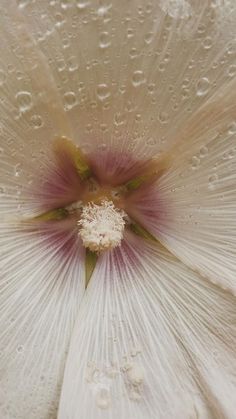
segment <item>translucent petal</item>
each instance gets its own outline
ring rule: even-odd
[[[1,97],[0,106],[1,117],[0,126],[0,173],[1,215],[11,216],[16,214],[16,207],[19,213],[22,205],[26,211],[27,204],[32,205],[33,198],[25,195],[25,189],[31,185],[33,181],[41,179],[48,167],[49,161],[53,160],[52,143],[55,136],[64,135],[71,136],[70,128],[63,108],[47,61],[28,34],[13,2],[9,3],[4,1],[1,3],[0,26],[0,34],[1,38],[0,53],[0,93]]]
[[[236,292],[236,269],[235,265],[236,255],[236,121],[236,84],[234,79],[228,89],[223,88],[201,111],[192,118],[186,130],[182,132],[181,140],[176,148],[171,151],[171,165],[156,187],[146,201],[144,196],[137,204],[136,210],[148,230],[154,234],[174,253],[184,262],[205,276],[218,283],[223,287]]]
[[[38,46],[47,58],[63,102],[65,110],[73,128],[74,138],[88,151],[97,146],[103,151],[110,145],[121,150],[130,150],[140,157],[160,154],[176,141],[180,127],[184,126],[193,113],[218,91],[219,87],[227,85],[235,74],[235,1],[218,1],[160,0],[151,2],[95,0],[51,1],[44,0],[36,2],[20,0],[18,5]]]
[[[71,239],[71,235],[61,235],[57,228],[47,235],[39,232],[25,232],[7,227],[1,226],[1,254],[0,267],[1,271],[0,296],[0,417],[5,419],[24,419],[28,417],[34,419],[51,419],[56,417],[60,392],[68,346],[77,312],[84,290],[84,265],[82,260],[83,252],[79,243],[75,241],[73,246],[67,246]]]
[[[158,249],[136,238],[129,237],[122,247],[104,255],[95,269],[87,290],[75,327],[67,362],[59,411],[59,419],[69,418],[74,419],[78,417],[78,413],[85,419],[105,418],[114,419],[152,419],[177,418],[186,419],[199,417],[204,418],[222,417],[221,412],[233,413],[233,377],[226,367],[234,368],[232,352],[235,341],[235,331],[232,324],[235,319],[235,298],[212,285],[171,256],[166,250]],[[218,376],[218,387],[221,386],[222,394],[212,378]]]

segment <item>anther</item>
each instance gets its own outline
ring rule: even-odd
[[[100,204],[97,204],[90,202],[83,207],[80,220],[78,222],[79,230],[79,234],[85,247],[91,250],[91,251],[99,253],[103,251],[112,249],[120,245],[122,240],[125,226],[125,219],[126,215],[125,212],[115,207],[112,201],[103,200]]]

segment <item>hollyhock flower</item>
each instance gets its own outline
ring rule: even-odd
[[[1,192],[0,373],[0,417],[4,419],[148,419],[235,418],[236,363],[235,358],[236,330],[235,280],[236,208],[236,6],[234,0],[131,0],[127,1],[109,0],[1,0],[0,75]]]

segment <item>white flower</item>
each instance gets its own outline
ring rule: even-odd
[[[235,418],[236,361],[235,356],[236,334],[236,53],[236,5],[234,0],[1,0],[0,87],[0,215],[1,273],[0,294],[0,419],[156,419]],[[100,222],[102,212],[109,229],[105,232]],[[96,222],[91,231],[90,209]]]

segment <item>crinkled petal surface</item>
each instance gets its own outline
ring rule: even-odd
[[[222,88],[189,122],[186,129],[182,132],[181,140],[173,150],[170,159],[170,166],[157,185],[159,201],[155,202],[155,188],[153,188],[153,198],[149,192],[149,202],[143,200],[137,195],[137,212],[142,213],[142,220],[148,229],[185,263],[219,285],[236,293],[235,271],[236,251],[236,223],[235,219],[236,209],[236,86],[235,79],[227,88]],[[158,210],[159,202],[169,203],[165,208],[165,214],[156,223],[155,214]],[[150,207],[152,211],[147,212]]]
[[[153,2],[94,0],[10,1],[2,0],[0,7],[0,94],[1,119],[0,124],[1,218],[0,353],[1,390],[0,416],[4,419],[55,419],[62,385],[59,419],[112,419],[235,418],[235,297],[226,290],[235,290],[235,76],[235,1],[214,1],[160,0]],[[121,247],[103,256],[99,261],[79,310],[84,290],[83,250],[74,230],[66,222],[39,229],[27,229],[18,222],[20,217],[38,214],[41,203],[38,194],[29,195],[29,186],[35,184],[53,164],[53,139],[64,134],[88,152],[108,150],[134,154],[136,158],[155,156],[167,158],[167,172],[159,179],[157,200],[154,190],[153,201],[140,201],[136,209],[148,213],[141,221],[179,258],[180,262],[163,249],[128,236]],[[158,220],[152,218],[156,205],[168,202],[168,207]],[[73,329],[73,334],[64,376],[64,368]]]
[[[83,250],[79,241],[75,239],[74,232],[65,225],[59,229],[55,225],[44,229],[26,228],[20,221],[24,215],[32,214],[41,203],[26,194],[26,190],[33,180],[41,177],[47,167],[47,158],[52,154],[51,143],[55,135],[69,135],[69,128],[46,61],[40,51],[36,51],[34,43],[28,35],[12,4],[1,2],[0,84],[1,96],[1,153],[0,176],[1,187],[0,264],[1,277],[0,288],[0,418],[5,419],[23,419],[27,418],[44,419],[55,417],[57,409],[66,355],[75,317],[84,289],[84,281]]]
[[[77,312],[84,288],[83,277],[84,277],[83,252],[78,243],[71,247],[66,257],[61,254],[61,247],[65,244],[57,231],[50,233],[50,244],[48,238],[36,233],[21,232],[1,227],[1,273],[2,277],[0,291],[0,381],[0,414],[1,418],[17,419],[34,418],[48,419],[56,416],[64,366],[71,334]],[[63,236],[65,242],[70,238]]]
[[[234,417],[235,403],[233,396],[233,387],[235,383],[235,360],[233,356],[235,341],[235,297],[208,282],[178,261],[162,248],[141,242],[136,238],[128,237],[122,247],[103,256],[95,270],[82,305],[74,331],[66,368],[59,413],[59,419],[76,419],[78,415],[84,419],[117,418],[127,419],[160,418],[213,418]]]
[[[49,64],[65,109],[74,133],[73,139],[86,149],[115,147],[123,151],[134,151],[135,155],[143,158],[155,154],[161,155],[177,140],[179,129],[185,125],[191,115],[205,103],[219,88],[228,83],[235,74],[235,1],[216,1],[160,0],[152,2],[131,0],[99,0],[51,1],[43,0],[38,2],[21,0],[18,4],[30,31],[40,49],[49,59]]]

